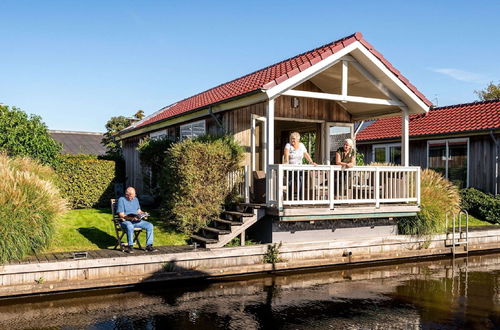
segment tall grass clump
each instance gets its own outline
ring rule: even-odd
[[[5,263],[11,260],[19,260],[33,252],[48,246],[54,232],[53,222],[56,217],[62,215],[66,209],[64,200],[60,197],[59,192],[54,184],[55,176],[51,168],[40,164],[33,160],[25,157],[21,158],[12,158],[0,153],[0,188],[1,192],[0,197],[0,263]]]
[[[195,232],[212,220],[218,217],[222,210],[222,206],[226,198],[230,193],[227,182],[227,174],[239,168],[243,155],[243,150],[231,137],[225,136],[221,137],[205,136],[197,139],[189,139],[173,144],[166,154],[164,174],[165,182],[162,186],[162,197],[164,209],[172,222],[179,230],[187,234]]]
[[[416,235],[420,236],[444,232],[446,224],[446,212],[458,213],[460,206],[460,197],[458,188],[440,174],[430,169],[425,169],[421,171],[421,211],[414,217],[410,217],[400,218],[398,222],[399,234]]]

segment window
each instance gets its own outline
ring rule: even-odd
[[[464,188],[468,186],[468,139],[451,139],[447,140],[442,140],[428,141],[428,150],[427,167],[440,173],[447,178],[453,183],[460,188]]]
[[[401,164],[401,148],[400,144],[387,144],[383,145],[374,145],[372,150],[373,156],[373,161],[380,163],[384,163]]]
[[[165,128],[164,130],[156,131],[149,134],[149,137],[152,139],[159,139],[166,136],[167,134],[167,132]]]
[[[183,140],[187,138],[191,138],[200,136],[206,134],[206,131],[205,120],[201,120],[203,121],[199,121],[183,125],[180,126],[180,140]]]

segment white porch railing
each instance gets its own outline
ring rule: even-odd
[[[420,167],[386,166],[358,166],[348,169],[343,169],[339,166],[320,165],[316,166],[308,165],[295,165],[277,164],[270,166],[267,174],[268,194],[268,205],[278,206],[281,210],[282,206],[311,205],[326,205],[332,209],[338,204],[373,204],[378,208],[381,203],[399,203],[414,202],[420,205]]]
[[[249,203],[250,196],[249,191],[249,176],[248,165],[235,171],[227,173],[227,185],[229,192],[236,188],[236,193],[243,198],[246,203]]]

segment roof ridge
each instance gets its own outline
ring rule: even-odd
[[[436,107],[429,110],[431,111],[433,111],[451,108],[457,108],[474,105],[481,104],[486,104],[491,103],[500,102],[500,98],[495,99],[480,101],[473,101],[473,102],[457,104],[444,106],[440,107]]]

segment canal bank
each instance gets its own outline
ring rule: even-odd
[[[100,288],[177,280],[214,278],[298,269],[302,268],[341,265],[386,261],[452,254],[451,235],[435,235],[431,237],[412,237],[395,235],[379,238],[363,238],[306,243],[290,243],[281,245],[278,256],[281,261],[273,264],[263,262],[265,255],[269,256],[268,245],[262,245],[209,249],[195,249],[191,247],[169,248],[161,248],[157,253],[145,254],[127,255],[117,251],[101,251],[89,252],[86,258],[76,260],[72,254],[48,256],[20,263],[0,266],[0,296],[5,297],[30,294],[53,293],[63,291]],[[469,233],[468,246],[460,245],[455,247],[457,253],[500,249],[500,229],[496,226],[478,228]]]

